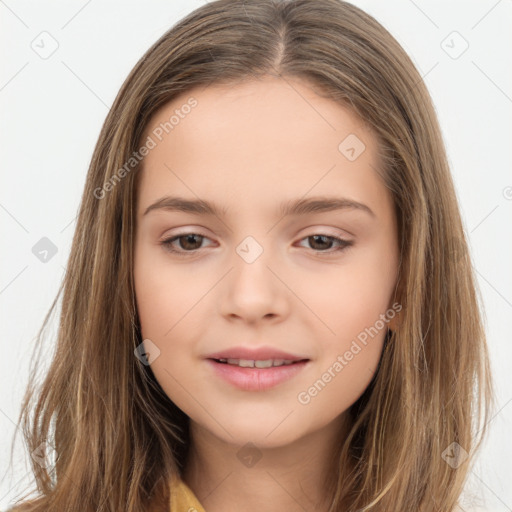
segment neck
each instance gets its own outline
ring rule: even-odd
[[[338,475],[338,453],[346,432],[346,417],[342,415],[321,430],[308,434],[283,446],[269,447],[229,443],[190,420],[190,448],[183,473],[183,480],[191,489],[208,512],[225,512],[243,510],[247,512],[275,512],[284,510],[302,512],[306,511],[327,512],[331,503],[332,485]]]

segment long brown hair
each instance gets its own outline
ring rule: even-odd
[[[167,31],[138,62],[125,81],[105,121],[90,163],[65,278],[38,336],[39,340],[62,292],[62,307],[54,355],[39,390],[34,385],[38,364],[34,364],[19,419],[29,453],[55,447],[56,460],[47,466],[31,458],[38,496],[19,510],[101,512],[144,511],[160,491],[165,498],[171,476],[182,470],[188,447],[188,417],[165,395],[149,368],[133,355],[141,340],[132,272],[139,148],[150,117],[167,102],[195,87],[219,83],[234,84],[268,75],[306,79],[316,91],[348,107],[371,127],[379,141],[385,164],[380,171],[393,196],[399,228],[401,255],[397,301],[403,305],[399,327],[390,332],[375,379],[351,409],[350,433],[337,448],[330,512],[381,511],[452,511],[457,503],[476,452],[484,436],[494,398],[479,297],[442,137],[429,93],[414,64],[392,35],[370,15],[342,0],[262,0],[254,1],[216,0],[193,11]],[[349,460],[355,469],[342,480],[341,471]]]

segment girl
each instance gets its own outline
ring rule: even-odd
[[[377,21],[353,5],[337,0],[248,1],[215,0],[191,13],[160,38],[131,71],[107,117],[91,161],[65,279],[56,355],[40,391],[29,385],[20,417],[40,496],[17,506],[13,511],[147,511],[306,510],[326,512],[385,511],[454,511],[489,418],[492,390],[486,346],[470,259],[438,122],[427,89],[407,54]]]

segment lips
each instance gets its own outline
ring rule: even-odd
[[[310,359],[306,356],[289,353],[269,347],[252,348],[242,347],[236,347],[206,355],[206,359],[223,360],[233,359],[254,361],[277,360],[283,360],[295,362]]]
[[[311,364],[309,358],[303,355],[286,352],[269,346],[263,346],[259,348],[238,346],[209,354],[206,358],[208,365],[216,376],[237,388],[246,391],[261,391],[268,390],[279,384],[292,379]]]
[[[288,365],[276,366],[264,368],[248,367],[242,367],[232,364],[228,364],[219,362],[215,359],[207,359],[206,362],[212,371],[214,375],[218,377],[232,386],[244,391],[264,391],[269,390],[280,384],[292,379],[307,368],[311,363],[307,360],[296,361]]]

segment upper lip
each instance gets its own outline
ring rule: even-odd
[[[231,348],[210,354],[206,356],[209,359],[232,359],[255,360],[272,360],[279,359],[295,361],[305,360],[310,358],[292,354],[270,347],[248,348],[239,346]]]

